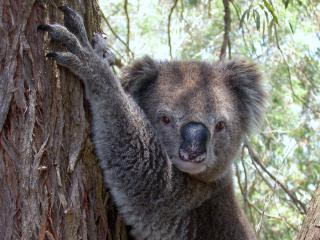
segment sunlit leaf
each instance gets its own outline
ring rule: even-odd
[[[271,41],[273,38],[273,26],[275,22],[275,21],[276,20],[272,19],[268,26],[268,36]]]
[[[274,20],[276,24],[279,24],[277,14],[276,16],[275,11],[273,7],[267,0],[263,0],[265,6],[271,14],[272,15]]]

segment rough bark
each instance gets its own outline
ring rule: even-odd
[[[60,68],[54,63],[45,59],[45,51],[52,48],[56,49],[62,47],[52,43],[41,33],[37,33],[36,28],[38,24],[46,22],[62,22],[62,15],[57,7],[67,2],[63,1],[9,0],[0,0],[0,163],[0,239],[103,239],[127,239],[127,231],[112,204],[110,196],[105,190],[100,169],[94,153],[90,138],[88,106],[85,101],[81,84],[73,75],[64,69]],[[99,30],[99,18],[97,2],[90,0],[71,0],[66,3],[82,14],[90,37],[94,31]]]
[[[313,199],[310,204],[307,215],[297,238],[297,240],[319,240],[320,238],[320,186],[314,195]]]

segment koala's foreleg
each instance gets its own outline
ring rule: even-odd
[[[56,24],[47,24],[38,26],[39,30],[47,31],[53,40],[60,42],[67,48],[68,52],[49,52],[48,57],[54,59],[58,64],[67,68],[82,79],[85,87],[86,95],[90,103],[93,117],[93,138],[97,154],[104,172],[105,177],[117,204],[122,212],[128,216],[148,214],[166,206],[171,214],[175,211],[171,206],[179,205],[178,200],[185,201],[184,193],[190,195],[189,185],[181,187],[185,183],[184,175],[180,172],[174,171],[173,167],[148,121],[140,109],[123,90],[119,81],[111,71],[109,62],[94,51],[88,40],[83,23],[82,18],[69,7],[65,6],[61,8],[64,14],[66,27]],[[188,204],[180,202],[179,211]],[[196,191],[202,191],[197,186]]]

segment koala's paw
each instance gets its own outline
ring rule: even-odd
[[[103,36],[99,33],[94,33],[94,35],[91,42],[94,52],[101,58],[105,60],[110,64],[108,65],[114,65],[115,63],[115,56],[110,50],[107,46],[107,38]]]
[[[64,24],[66,27],[68,29],[77,36],[77,37],[82,44],[83,45],[86,47],[90,48],[90,46],[86,32],[86,31],[82,17],[76,12],[73,9],[66,5],[64,5],[59,7],[59,8],[64,14]]]
[[[84,26],[82,17],[76,12],[68,6],[62,6],[58,8],[64,13],[64,26],[57,24],[43,24],[38,26],[38,30],[44,31],[48,32],[51,38],[55,41],[62,43],[67,48],[68,52],[51,52],[46,56],[53,59],[59,64],[67,68],[77,75],[83,80],[87,80],[91,78],[93,73],[98,72],[97,69],[103,67],[105,63],[109,64],[114,62],[114,57],[109,50],[107,55],[107,46],[102,47],[102,42],[100,45],[100,37],[94,37],[96,43],[94,49],[91,45],[88,39],[86,31]]]

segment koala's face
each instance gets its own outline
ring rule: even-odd
[[[260,84],[260,78],[254,66],[242,62],[218,63],[212,64],[200,62],[169,62],[157,63],[146,57],[128,69],[125,76],[126,88],[144,111],[147,117],[155,129],[173,164],[182,171],[195,176],[205,181],[213,181],[224,175],[230,167],[232,161],[239,147],[242,138],[248,131],[251,125],[259,120],[264,104],[265,95]]]

